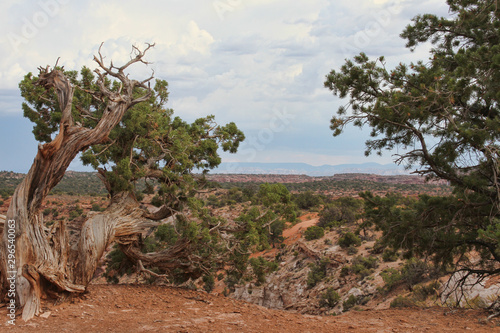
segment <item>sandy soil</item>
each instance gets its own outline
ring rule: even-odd
[[[292,244],[298,241],[301,237],[303,233],[308,227],[316,225],[318,223],[319,219],[316,214],[307,214],[300,217],[301,222],[300,222],[289,228],[283,231],[284,243],[287,245]]]
[[[91,285],[88,293],[79,298],[58,305],[48,302],[43,303],[44,313],[26,323],[18,316],[15,326],[6,324],[7,316],[5,307],[0,309],[0,332],[189,332],[364,332],[500,332],[500,327],[497,321],[482,323],[488,314],[484,311],[472,310],[451,311],[443,308],[366,311],[359,312],[353,311],[334,317],[302,315],[285,311],[271,310],[255,305],[205,293],[177,288],[156,286],[112,285]]]

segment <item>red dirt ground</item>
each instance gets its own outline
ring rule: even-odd
[[[322,332],[490,332],[500,332],[499,321],[483,323],[488,314],[484,311],[474,310],[452,311],[442,308],[365,311],[351,311],[338,316],[312,316],[283,311],[274,310],[220,296],[177,288],[156,286],[114,285],[91,285],[88,293],[79,298],[58,305],[48,302],[43,303],[44,314],[25,323],[18,315],[16,326],[6,325],[7,318],[6,307],[0,308],[0,332],[171,332],[285,332],[289,333]]]

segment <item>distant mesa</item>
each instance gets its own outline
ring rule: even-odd
[[[407,170],[394,164],[386,164],[384,165],[376,163],[351,164],[331,165],[314,166],[304,163],[276,163],[230,162],[223,162],[218,168],[211,171],[210,174],[264,174],[287,175],[305,175],[313,177],[317,177],[332,176],[338,174],[346,174],[359,173],[381,175],[405,175],[409,174]]]

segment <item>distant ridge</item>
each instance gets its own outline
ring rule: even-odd
[[[325,176],[332,176],[336,174],[347,173],[361,173],[381,175],[405,175],[409,173],[403,168],[393,164],[386,164],[384,165],[372,162],[360,164],[350,164],[330,165],[314,166],[304,163],[269,163],[247,162],[223,162],[218,168],[211,171],[210,174],[273,174],[306,175],[314,177]]]

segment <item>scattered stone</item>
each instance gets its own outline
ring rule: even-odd
[[[41,318],[45,318],[45,319],[51,316],[51,311],[47,311],[40,315]]]

